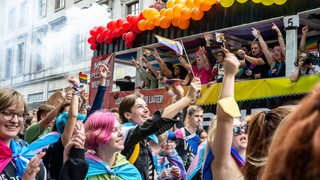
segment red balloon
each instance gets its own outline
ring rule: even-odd
[[[119,31],[121,30],[117,29],[114,29],[112,32],[113,37],[119,37]]]
[[[96,39],[97,39],[98,44],[99,43],[103,43],[105,37],[103,35],[99,34]]]
[[[135,26],[133,30],[136,34],[140,34],[142,31],[137,27],[139,26]]]
[[[138,16],[132,15],[134,16],[131,16],[130,20],[131,22],[130,23],[135,26],[137,25],[140,20]]]
[[[96,50],[96,44],[91,44],[90,47],[91,50]]]
[[[111,31],[109,29],[105,29],[101,34],[104,36],[107,36],[109,31]]]
[[[103,26],[99,26],[97,30],[97,33],[100,34],[104,31],[105,27]]]
[[[131,23],[130,20],[130,19],[132,15],[130,13],[128,16],[127,14],[126,20],[130,23]]]
[[[107,36],[104,40],[106,44],[110,44],[112,42],[112,38],[108,37]]]
[[[127,48],[131,48],[133,44],[133,42],[131,41],[127,41],[126,40],[125,45]]]
[[[127,33],[125,33],[122,35],[122,39],[125,41],[127,41],[126,36]]]
[[[92,36],[88,38],[88,43],[90,44],[94,44],[95,42],[95,37],[92,37]]]
[[[132,41],[136,38],[136,34],[134,32],[130,31],[128,33],[127,31],[126,38],[127,41]]]
[[[121,27],[125,20],[121,18],[119,19],[117,19],[116,23],[117,21],[117,27]]]
[[[96,37],[97,35],[97,30],[96,29],[92,29],[91,31],[90,29],[90,35]]]
[[[145,19],[147,18],[145,17],[144,17],[142,12],[140,12],[139,17],[140,20]]]
[[[112,20],[113,21],[108,22],[107,24],[107,28],[111,30],[113,30],[117,28],[117,22]]]
[[[122,28],[125,30],[129,30],[131,28],[131,24],[129,22],[125,22],[122,24]]]

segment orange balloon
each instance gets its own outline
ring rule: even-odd
[[[203,11],[206,11],[210,10],[212,5],[207,4],[204,2],[203,1],[200,5],[199,9]]]
[[[186,0],[175,0],[174,4],[176,5],[177,4],[185,5]]]
[[[204,14],[204,12],[198,8],[196,7],[194,7],[191,12],[191,16],[193,20],[198,20],[202,19],[202,18]]]
[[[173,9],[171,8],[169,8],[166,10],[165,17],[170,20],[173,19],[174,15],[173,13]]]
[[[195,7],[200,7],[200,4],[205,0],[194,0]]]
[[[142,31],[145,31],[146,29],[145,24],[146,20],[144,19],[142,20],[140,20],[138,24],[138,28]]]
[[[180,19],[179,22],[179,28],[183,30],[187,29],[189,27],[190,23],[190,22],[191,21],[187,20]]]
[[[160,27],[164,29],[165,29],[169,28],[171,24],[171,20],[170,20],[165,17],[161,17],[160,20]]]
[[[161,16],[165,16],[166,11],[165,7],[164,9],[161,9],[160,14]]]
[[[180,17],[181,15],[181,10],[183,9],[184,5],[180,4],[177,4],[173,6],[173,13],[174,17]]]
[[[195,7],[194,1],[192,0],[186,0],[185,6],[189,8],[189,9],[193,9],[191,8]]]
[[[180,26],[179,25],[179,20],[181,20],[177,17],[176,17],[172,19],[172,25],[176,27]]]
[[[218,0],[204,0],[205,3],[211,5],[212,5],[218,2]]]
[[[160,25],[160,21],[161,15],[156,15],[153,20],[153,22],[155,26],[159,26]]]
[[[191,17],[191,9],[190,9],[186,7],[184,7],[181,11],[181,15],[180,19],[190,19]]]
[[[154,26],[153,20],[149,19],[147,19],[145,23],[145,27],[147,30],[151,30],[154,29],[155,25]]]
[[[166,3],[166,8],[169,9],[167,8],[172,8],[175,4],[175,0],[170,0]]]

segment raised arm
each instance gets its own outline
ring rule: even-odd
[[[158,72],[149,62],[143,55],[141,58],[140,56],[140,60],[145,63],[148,69],[157,77],[159,77],[159,73]]]
[[[154,52],[153,53],[156,59],[160,66],[160,69],[162,73],[166,78],[171,79],[172,77],[172,73],[163,60],[160,56],[156,48],[154,48]]]
[[[210,40],[211,38],[209,33],[205,33],[204,36],[206,43],[205,50],[206,48],[207,57],[211,66],[214,66],[216,63],[216,59],[213,54],[212,51],[211,45],[210,44]]]
[[[94,112],[94,111],[99,110],[102,108],[102,105],[104,97],[106,90],[106,79],[108,76],[110,72],[108,67],[106,65],[102,64],[101,63],[98,67],[99,76],[100,76],[99,84],[98,88],[94,101],[90,110],[87,115],[87,117]]]
[[[254,28],[253,27],[253,32],[254,30],[257,34],[257,38],[258,36],[259,43],[264,54],[267,60],[269,65],[272,66],[274,62],[273,56],[272,56],[271,52],[270,52],[268,47],[261,34],[260,35],[260,31]]]
[[[199,47],[200,57],[201,59],[202,57],[202,61],[203,65],[207,72],[209,70],[210,66],[209,60],[208,59],[205,54],[205,48],[203,47]]]
[[[222,83],[222,86],[219,97],[219,101],[217,105],[217,129],[216,134],[213,141],[212,147],[211,147],[215,158],[211,165],[213,170],[213,174],[220,179],[228,173],[230,173],[230,165],[231,167],[230,160],[231,156],[230,151],[232,143],[233,136],[232,132],[234,117],[233,117],[225,112],[225,108],[223,111],[221,104],[225,98],[234,98],[234,84],[235,76],[238,71],[239,63],[237,59],[234,55],[230,53],[226,53],[226,56],[223,62],[225,73]]]
[[[65,127],[63,132],[61,136],[61,141],[64,147],[66,146],[70,139],[71,139],[76,122],[78,116],[79,102],[79,93],[78,91],[74,91],[72,95],[72,98],[68,114],[68,119]]]
[[[162,118],[171,118],[175,117],[178,112],[179,112],[188,105],[196,99],[197,93],[201,91],[201,83],[199,78],[195,77],[192,81],[189,87],[189,89],[186,96],[182,98],[178,101],[175,103],[170,105],[164,109],[162,114]]]
[[[273,24],[272,29],[276,31],[278,36],[278,40],[282,53],[284,57],[284,63],[286,60],[286,47],[283,36],[281,32],[275,23],[271,23]]]
[[[306,49],[306,41],[308,29],[308,25],[306,24],[302,29],[302,36],[300,42],[300,49],[299,47],[300,51],[305,51]]]

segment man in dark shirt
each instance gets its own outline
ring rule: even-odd
[[[118,87],[119,85],[120,91],[130,91],[135,89],[135,83],[131,81],[131,77],[129,76],[125,76],[123,80],[116,80],[115,82]]]
[[[267,78],[268,76],[268,72],[270,68],[270,67],[264,55],[258,42],[257,41],[253,41],[251,45],[251,56],[244,54],[246,53],[242,50],[239,50],[237,54],[241,57],[244,57],[244,60],[240,61],[242,67],[243,66],[247,66],[248,68],[246,72],[246,75],[252,79],[256,79]]]

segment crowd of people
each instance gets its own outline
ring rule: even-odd
[[[206,44],[195,52],[195,62],[189,63],[183,55],[177,54],[180,65],[173,65],[163,60],[156,48],[152,53],[160,66],[160,71],[156,70],[144,56],[139,61],[133,58],[132,62],[143,81],[143,88],[164,88],[168,79],[180,79],[179,83],[174,83],[172,89],[176,97],[175,101],[167,107],[157,110],[152,115],[140,91],[136,91],[122,98],[118,108],[103,109],[102,105],[106,89],[106,80],[109,73],[108,67],[101,63],[98,67],[100,80],[94,100],[89,100],[88,92],[82,91],[76,78],[72,77],[68,79],[71,85],[54,106],[47,104],[41,105],[29,115],[27,104],[20,93],[11,88],[0,88],[0,176],[0,180],[19,179],[28,180],[41,179],[86,179],[90,180],[109,179],[142,180],[167,179],[183,180],[200,179],[315,179],[320,178],[318,163],[320,127],[318,122],[320,114],[320,84],[297,105],[282,106],[268,111],[259,111],[247,117],[244,121],[240,121],[240,110],[234,99],[235,94],[234,87],[236,79],[255,79],[285,76],[285,44],[280,29],[273,23],[271,28],[277,32],[279,45],[274,47],[272,53],[257,28],[252,31],[257,40],[251,43],[251,52],[244,47],[238,50],[232,50],[225,44],[214,56],[210,44],[210,35],[206,33],[204,37]],[[216,117],[211,122],[208,132],[201,128],[204,111],[200,106],[193,105],[204,83],[222,83],[216,110]],[[308,28],[306,25],[302,30],[302,35],[296,67],[291,76],[293,83],[301,74],[319,74],[319,65],[307,61],[310,55],[305,47]],[[134,84],[128,75],[122,80],[115,81],[122,91],[133,90]],[[188,90],[185,94],[183,85],[189,85]]]
[[[182,85],[189,85],[193,77],[197,77],[201,79],[201,84],[208,84],[221,83],[224,76],[224,69],[222,62],[225,57],[225,53],[220,50],[212,49],[212,39],[209,33],[204,33],[205,47],[200,47],[195,53],[195,58],[191,64],[184,55],[175,54],[179,64],[172,64],[172,61],[166,61],[162,59],[160,54],[156,48],[151,52],[140,57],[140,61],[133,58],[132,63],[136,68],[142,84],[136,84],[136,88],[147,89],[164,88],[168,79],[180,79]],[[239,49],[233,49],[229,47],[226,40],[223,42],[223,46],[235,54],[240,63],[240,69],[236,76],[236,80],[243,80],[267,78],[280,77],[284,77],[286,74],[286,47],[283,36],[276,24],[272,23],[271,29],[273,29],[277,34],[278,45],[274,46],[272,52],[270,49],[258,29],[253,28],[252,34],[256,40],[251,43],[251,45],[244,45]],[[291,73],[290,80],[295,83],[301,75],[306,75],[319,74],[320,70],[319,61],[314,61],[315,56],[306,50],[306,39],[308,30],[308,26],[302,27],[302,35],[295,64],[296,68]],[[135,89],[131,81],[125,84],[121,84],[116,81],[116,85],[120,86],[120,91],[133,90]],[[160,67],[158,70],[153,67],[148,60],[153,55]],[[319,48],[318,49],[318,53],[320,53]],[[124,86],[128,89],[123,88]]]

